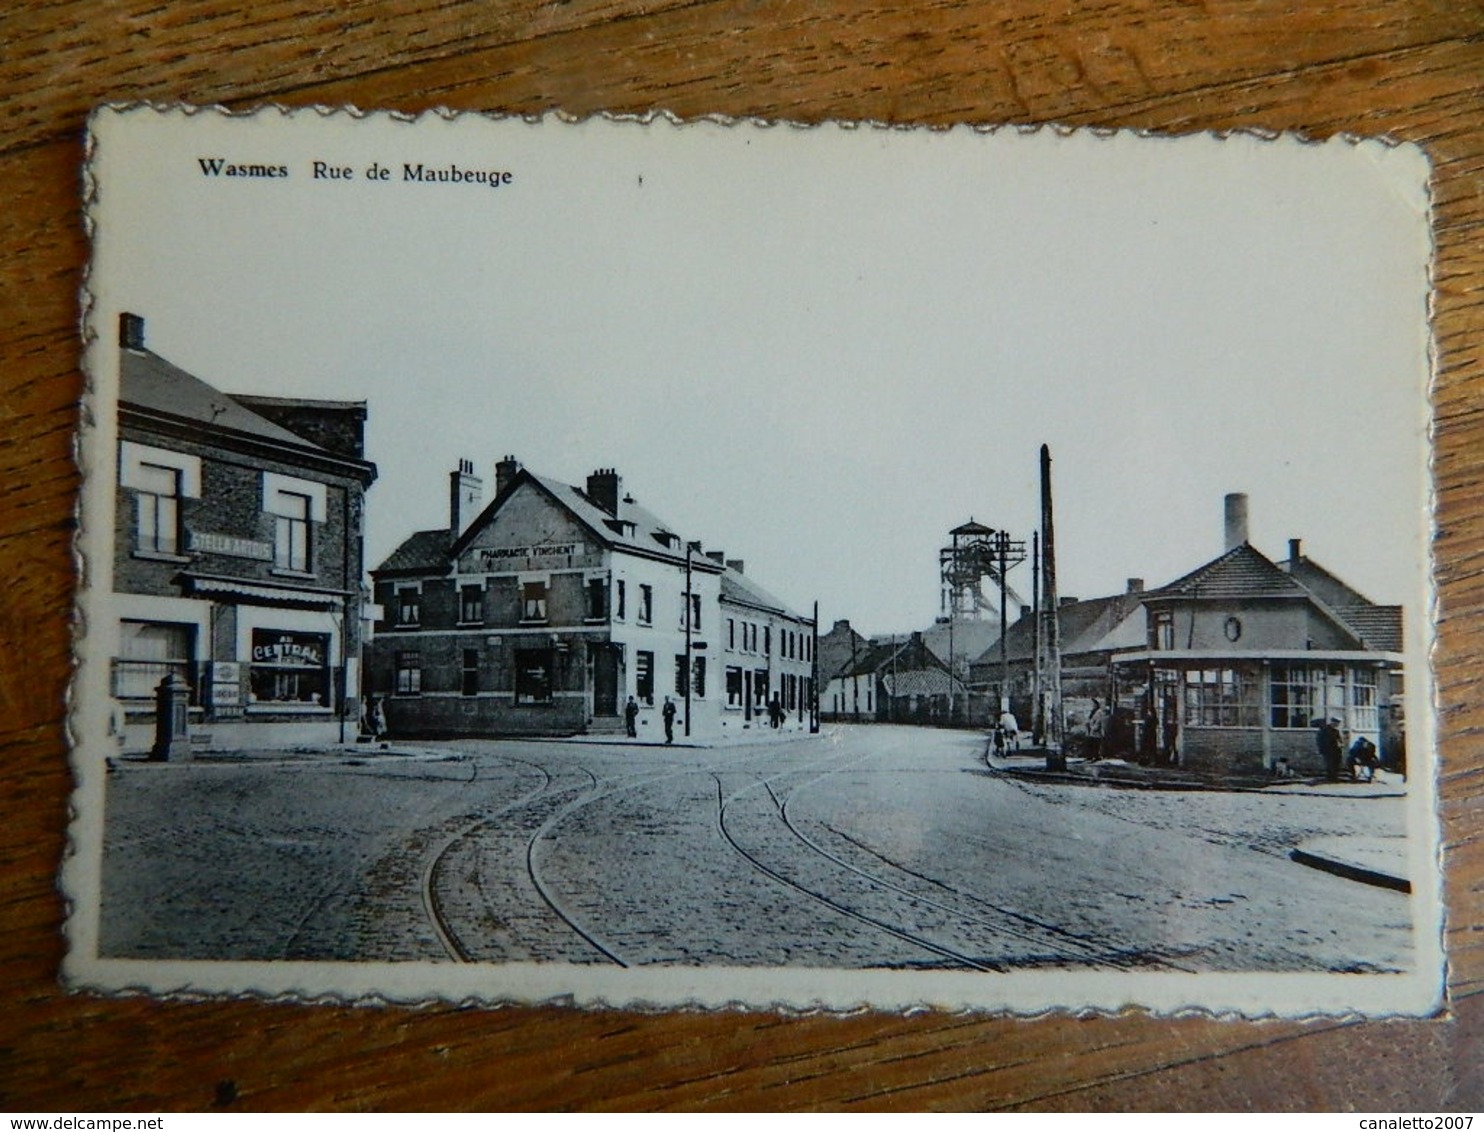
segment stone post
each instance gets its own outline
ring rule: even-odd
[[[155,739],[151,754],[151,761],[185,761],[190,759],[191,753],[188,719],[189,685],[177,674],[172,672],[167,674],[157,687],[155,695],[156,707]]]

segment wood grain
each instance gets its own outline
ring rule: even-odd
[[[1321,0],[1301,5],[1240,0],[1120,0],[1065,7],[1020,0],[853,4],[838,0],[605,0],[311,4],[33,0],[0,14],[0,358],[0,641],[0,756],[6,761],[5,820],[0,825],[0,988],[0,1107],[25,1109],[814,1108],[1481,1109],[1484,1101],[1484,678],[1484,301],[1484,8],[1441,0]],[[68,786],[62,718],[69,659],[79,293],[86,250],[78,206],[82,125],[93,104],[134,99],[251,105],[266,102],[589,114],[601,110],[941,124],[962,121],[1126,126],[1165,132],[1242,128],[1393,135],[1426,146],[1435,168],[1439,671],[1452,1011],[1437,1021],[1244,1023],[1194,1018],[831,1017],[547,1010],[396,1010],[254,1003],[168,1003],[65,995],[56,984],[64,909],[52,880],[64,849]]]

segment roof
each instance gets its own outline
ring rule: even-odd
[[[961,663],[965,658],[972,659],[978,656],[998,640],[1001,634],[1000,622],[997,616],[991,619],[958,618],[953,621],[951,635],[952,653]],[[946,620],[935,624],[923,632],[924,643],[942,660],[949,660],[950,626]]]
[[[1312,596],[1306,588],[1247,542],[1244,542],[1175,581],[1144,595],[1148,599],[1183,597],[1209,599],[1245,599],[1266,597],[1297,598]]]
[[[407,538],[375,569],[373,573],[414,572],[423,573],[436,572],[445,573],[450,563],[449,551],[453,541],[447,527],[441,529],[418,531]]]
[[[857,653],[853,663],[847,663],[837,675],[845,677],[883,673],[899,673],[915,670],[944,670],[944,664],[925,645],[919,633],[908,636],[870,643],[865,650]]]
[[[1142,593],[1124,593],[1112,596],[1068,602],[1056,609],[1060,651],[1064,656],[1096,651],[1110,647],[1107,639],[1111,633],[1137,611],[1146,595]],[[1005,633],[1007,660],[1025,660],[1032,656],[1035,646],[1035,618],[1027,615],[1014,622]],[[997,640],[976,656],[974,664],[997,662],[1000,657],[1000,644]]]
[[[123,349],[121,355],[119,403],[220,429],[317,451],[324,451],[320,446],[249,409],[232,397],[148,350]]]
[[[883,681],[886,693],[894,697],[925,695],[963,694],[964,685],[941,668],[907,670],[885,675]]]
[[[799,620],[807,620],[788,608],[786,604],[771,594],[741,572],[728,566],[721,577],[721,597],[723,601],[729,601],[780,614]]]
[[[1280,567],[1323,602],[1328,609],[1342,620],[1367,646],[1384,651],[1402,651],[1402,610],[1400,606],[1385,606],[1374,603],[1331,572],[1308,557],[1282,562]]]

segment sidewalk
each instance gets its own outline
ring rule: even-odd
[[[1346,878],[1410,894],[1411,886],[1407,878],[1406,837],[1386,837],[1343,836],[1319,838],[1304,842],[1290,851],[1290,858],[1298,863]]]
[[[1001,756],[988,747],[984,758],[990,770],[1032,780],[1082,785],[1160,790],[1253,791],[1291,794],[1354,797],[1402,797],[1406,795],[1405,779],[1379,770],[1373,782],[1356,782],[1346,779],[1333,783],[1320,779],[1281,779],[1265,776],[1236,777],[1207,775],[1182,767],[1148,767],[1118,759],[1088,760],[1069,756],[1064,770],[1047,770],[1044,750],[1026,750]]]

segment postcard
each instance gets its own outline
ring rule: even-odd
[[[1232,1016],[1432,1015],[1445,1005],[1432,647],[1429,164],[1418,147],[1381,140],[735,121],[129,106],[93,114],[84,181],[92,258],[82,299],[85,367],[75,676],[69,713],[76,810],[61,881],[70,904],[63,980],[80,991],[385,1003],[547,1003],[668,1009],[1204,1012]]]

